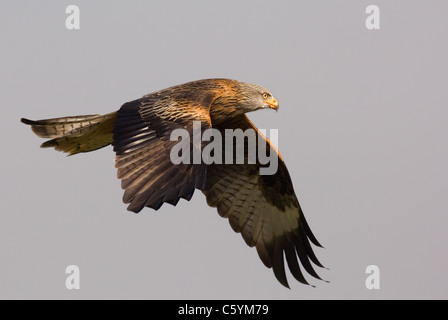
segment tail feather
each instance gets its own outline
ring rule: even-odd
[[[34,121],[23,118],[21,120],[24,124],[31,125],[33,132],[37,135],[42,138],[56,138],[64,136],[69,134],[75,130],[84,127],[92,125],[100,122],[103,116],[99,115],[86,115],[84,116],[65,117]]]
[[[34,133],[39,137],[52,139],[41,144],[42,148],[54,147],[57,151],[62,151],[71,155],[83,152],[87,152],[99,149],[112,143],[113,139],[113,129],[117,113],[113,112],[105,115],[90,115],[67,117],[48,119],[35,121],[22,118],[21,122],[30,126]]]

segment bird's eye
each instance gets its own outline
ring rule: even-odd
[[[270,96],[269,95],[268,93],[264,93],[263,96],[264,99],[266,99]]]

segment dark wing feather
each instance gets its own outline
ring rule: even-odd
[[[228,218],[231,226],[235,232],[241,233],[244,240],[251,247],[255,246],[262,261],[268,268],[272,268],[276,277],[284,286],[289,287],[285,272],[285,258],[292,275],[301,283],[308,284],[303,274],[302,268],[314,277],[320,279],[310,261],[322,268],[321,263],[317,260],[310,243],[320,246],[310,229],[306,221],[292,186],[291,178],[283,161],[279,155],[278,170],[274,175],[260,175],[260,164],[212,164],[207,167],[207,184],[203,192],[206,196],[208,204],[213,207],[217,207],[218,213],[223,217]],[[227,121],[216,128],[222,130],[236,128],[257,130],[244,114]],[[266,147],[271,152],[278,152],[268,143]],[[247,159],[247,143],[245,149],[245,156]]]
[[[180,198],[190,200],[196,188],[203,189],[205,185],[206,166],[202,164],[182,164],[174,165],[170,158],[170,151],[177,141],[170,141],[171,132],[175,129],[187,129],[191,138],[193,131],[193,121],[201,121],[201,129],[204,130],[210,127],[209,107],[214,97],[217,93],[213,83],[196,82],[170,88],[146,96],[141,99],[125,103],[118,112],[114,130],[113,146],[116,153],[116,166],[118,170],[118,178],[122,180],[122,187],[125,191],[123,201],[130,204],[128,209],[135,212],[139,212],[146,206],[157,210],[164,202],[176,205]],[[192,142],[189,147],[192,153]]]

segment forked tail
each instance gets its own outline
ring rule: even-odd
[[[57,151],[62,151],[71,155],[83,152],[88,152],[102,148],[112,143],[113,139],[113,130],[117,112],[113,112],[105,115],[90,115],[66,117],[34,121],[23,118],[20,120],[25,124],[30,125],[34,133],[41,138],[47,138],[52,139],[45,142],[40,146],[43,148],[54,147]]]

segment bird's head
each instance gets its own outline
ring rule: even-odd
[[[277,101],[270,92],[266,89],[258,85],[242,83],[241,87],[244,97],[244,106],[245,112],[249,112],[261,109],[272,109],[278,111],[279,105]]]

